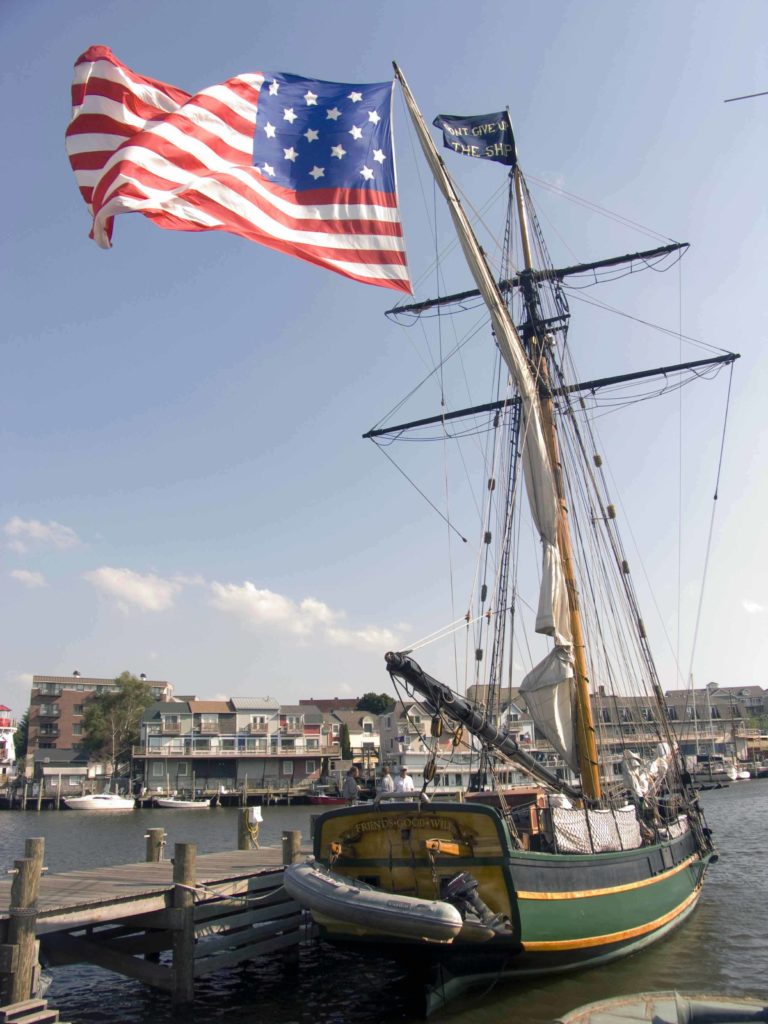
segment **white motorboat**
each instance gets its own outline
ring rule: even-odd
[[[211,806],[211,799],[186,799],[174,796],[158,796],[153,799],[157,807],[168,809],[174,808],[183,809],[209,809]]]
[[[64,797],[63,801],[66,807],[73,810],[100,811],[127,811],[134,810],[136,806],[135,799],[131,797],[124,797],[114,793],[95,793],[87,795]]]

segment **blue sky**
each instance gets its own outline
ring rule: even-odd
[[[270,696],[283,700],[387,690],[382,654],[449,621],[445,531],[433,512],[362,435],[422,377],[427,356],[421,334],[392,326],[383,316],[395,293],[361,285],[228,235],[162,232],[137,214],[118,218],[112,251],[98,250],[64,152],[72,64],[88,45],[102,42],[135,71],[193,92],[244,71],[281,70],[345,83],[385,80],[396,58],[426,115],[511,109],[522,166],[530,178],[555,263],[594,259],[653,245],[660,235],[693,243],[678,272],[639,275],[600,290],[599,298],[637,319],[610,317],[574,297],[571,339],[585,377],[701,357],[703,350],[639,326],[640,318],[743,355],[735,370],[723,476],[693,671],[697,684],[767,683],[768,636],[766,431],[765,184],[767,97],[726,104],[723,99],[767,89],[768,6],[761,2],[608,2],[347,3],[272,2],[54,3],[6,0],[0,12],[3,221],[0,575],[3,702],[22,712],[33,673],[115,676],[125,669],[172,681],[178,693]],[[662,401],[649,420],[648,405],[601,420],[618,502],[643,553],[644,606],[666,689],[679,684],[676,661],[688,672],[711,509],[727,380],[722,377]],[[433,199],[398,97],[394,121],[401,202],[411,269],[419,297],[435,294],[434,278],[423,276],[434,252],[421,215]],[[450,165],[476,206],[504,184],[503,168],[454,159]],[[410,473],[437,474],[433,450],[403,463]],[[537,183],[547,183],[624,218],[612,220]],[[448,269],[447,287],[469,286],[459,264]],[[434,391],[410,415],[436,411]],[[424,662],[438,670],[449,658],[438,650]]]

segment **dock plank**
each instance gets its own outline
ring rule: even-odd
[[[173,891],[173,864],[168,860],[157,863],[142,862],[95,869],[87,869],[42,875],[38,904],[37,932],[41,934],[77,925],[99,924],[105,921],[165,909],[168,895]],[[274,846],[245,851],[232,851],[199,855],[197,859],[197,883],[224,896],[231,896],[248,890],[250,880],[282,868],[282,847]],[[7,920],[12,881],[1,879],[0,884],[0,922]]]

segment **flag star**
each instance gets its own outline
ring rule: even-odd
[[[298,153],[292,146],[288,148],[283,150],[285,159],[293,162],[297,159]]]
[[[370,122],[376,125],[381,119],[378,113],[374,110],[368,112],[368,118]]]
[[[267,163],[265,163],[262,168],[262,172],[267,174],[272,177],[275,176],[275,171],[273,167]]]
[[[362,129],[356,126],[354,126],[349,130],[349,134],[352,135],[353,139],[358,140],[362,138]]]
[[[309,143],[316,141],[319,137],[319,131],[312,129],[308,129],[304,134],[304,136]]]
[[[355,102],[361,102],[362,98],[362,93],[356,91],[352,91],[347,97],[350,101]]]
[[[276,129],[269,121],[264,127],[265,134],[269,138],[275,138]]]
[[[376,162],[383,163],[386,157],[383,151],[379,149],[373,150],[373,157]]]
[[[317,105],[317,95],[308,90],[304,95],[307,106]]]
[[[284,110],[283,119],[288,121],[292,124],[296,120],[297,116],[294,112],[292,108],[285,108]]]
[[[309,173],[312,177],[316,180],[324,176],[324,168],[320,168],[315,165]]]
[[[269,94],[273,96],[278,94],[279,89],[279,82],[273,81],[269,87]]]
[[[341,112],[338,108],[334,107],[329,109],[326,114],[326,119],[329,119],[335,121],[341,116]]]
[[[374,171],[366,166],[363,167],[360,173],[366,181],[372,180],[374,176]]]
[[[335,146],[331,150],[331,155],[341,160],[346,154],[346,152],[340,144]]]

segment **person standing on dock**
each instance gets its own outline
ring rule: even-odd
[[[399,776],[395,783],[394,787],[396,792],[414,792],[414,783],[405,766],[401,766],[399,770]]]
[[[381,771],[381,777],[379,781],[378,789],[380,794],[385,794],[393,792],[395,787],[389,768],[385,765]]]
[[[342,788],[342,795],[350,805],[356,802],[359,796],[359,786],[358,784],[359,770],[354,764],[349,770],[344,780]]]

